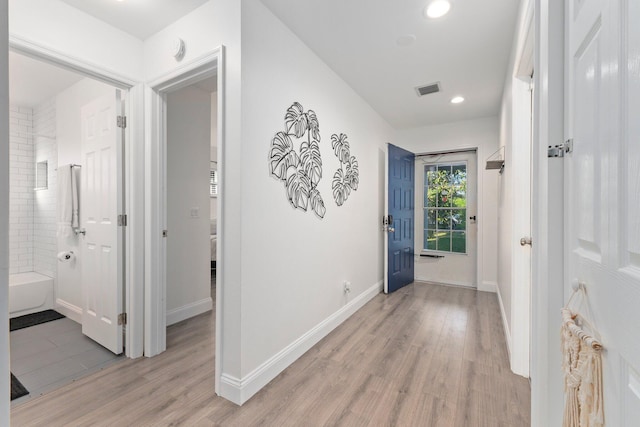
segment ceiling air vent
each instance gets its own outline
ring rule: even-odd
[[[441,91],[440,82],[436,82],[431,84],[415,88],[418,94],[418,96],[422,96],[430,94],[439,92]]]

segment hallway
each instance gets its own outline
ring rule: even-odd
[[[528,380],[511,373],[496,295],[467,289],[415,283],[389,295],[380,294],[287,369],[243,406],[238,407],[213,393],[214,315],[207,313],[169,327],[167,333],[168,349],[159,356],[126,361],[11,410],[12,425],[147,425],[302,426],[330,425],[359,426],[373,425],[434,426],[529,426],[530,394]]]

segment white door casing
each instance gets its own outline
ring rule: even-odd
[[[585,283],[586,296],[577,308],[593,327],[593,333],[604,343],[603,364],[603,381],[606,426],[635,426],[640,418],[640,336],[637,331],[640,320],[640,224],[637,214],[640,209],[640,123],[640,69],[640,5],[634,0],[570,0],[565,18],[568,35],[566,54],[567,78],[566,93],[568,120],[567,138],[573,138],[573,152],[565,157],[565,302],[572,291],[570,284],[574,282]]]
[[[511,158],[512,166],[511,170],[513,206],[511,217],[513,234],[510,244],[512,253],[511,280],[512,287],[511,296],[511,324],[510,350],[511,368],[514,373],[528,378],[530,374],[529,368],[531,329],[531,274],[532,246],[535,242],[522,244],[521,239],[532,236],[531,219],[531,160],[532,138],[532,104],[533,86],[529,77],[513,78],[512,94],[513,110],[513,122],[511,152]]]
[[[117,126],[117,117],[122,115],[122,108],[119,90],[115,90],[115,94],[99,98],[84,106],[81,111],[82,133],[82,178],[80,184],[80,214],[82,227],[87,233],[81,238],[82,288],[83,298],[82,332],[117,355],[123,352],[123,339],[122,326],[118,324],[118,315],[123,312],[123,269],[122,255],[123,233],[118,224],[118,215],[122,213],[123,206],[122,199],[122,129]]]
[[[453,285],[477,287],[477,168],[477,152],[464,151],[459,153],[437,154],[426,156],[422,155],[416,156],[415,203],[416,208],[415,223],[415,252],[416,256],[415,273],[415,279],[419,281],[427,281]],[[461,163],[467,164],[467,175],[466,242],[466,254],[432,252],[434,254],[444,256],[440,258],[420,257],[419,254],[428,252],[423,251],[424,228],[424,165],[443,163]],[[476,220],[469,220],[473,216]]]

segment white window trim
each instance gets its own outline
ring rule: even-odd
[[[425,172],[425,168],[430,165],[450,165],[452,166],[464,164],[467,171],[468,169],[468,161],[464,160],[437,162],[425,162],[417,158],[416,161],[420,166],[415,168],[417,177],[415,178],[420,178],[420,185],[421,191],[417,192],[416,203],[414,207],[416,218],[420,219],[419,224],[421,224],[420,233],[414,233],[416,242],[416,253],[428,255],[438,255],[447,256],[451,255],[458,256],[468,256],[467,250],[469,242],[468,227],[465,227],[465,253],[458,252],[429,249],[424,248],[424,216],[425,208],[424,204]],[[465,218],[469,210],[465,207]]]

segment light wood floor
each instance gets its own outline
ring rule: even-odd
[[[466,289],[420,284],[413,284],[389,296],[379,295],[292,365],[241,408],[215,395],[213,391],[214,320],[212,314],[205,314],[168,328],[168,351],[156,357],[125,361],[40,398],[32,400],[12,410],[12,426],[68,426],[85,425],[124,426],[209,425],[232,426],[490,426],[529,427],[529,381],[510,373],[505,342],[496,295]]]

